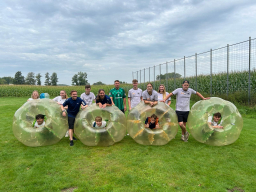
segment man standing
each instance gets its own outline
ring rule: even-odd
[[[138,105],[142,100],[142,91],[139,87],[138,89],[138,80],[134,79],[132,82],[133,84],[133,88],[129,90],[128,94],[128,98],[129,110],[130,110]]]
[[[94,99],[95,101],[95,96],[93,92],[89,92],[91,91],[91,87],[90,85],[86,85],[85,88],[85,93],[82,93],[80,97],[80,98],[85,101],[87,105],[91,105],[93,101]]]
[[[117,106],[124,114],[126,110],[126,95],[124,89],[119,87],[120,85],[119,79],[114,82],[115,88],[111,89],[109,95],[113,104]]]
[[[70,138],[70,146],[72,146],[74,145],[73,140],[77,140],[75,139],[77,138],[73,137],[74,129],[74,125],[76,116],[80,109],[80,105],[82,109],[86,108],[87,106],[84,100],[83,100],[79,97],[77,97],[77,91],[71,91],[70,95],[72,96],[66,100],[61,106],[62,112],[62,114],[65,118],[66,114],[66,110],[63,108],[66,106],[68,106],[67,112],[68,114],[69,134]]]

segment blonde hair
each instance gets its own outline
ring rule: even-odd
[[[95,122],[101,122],[102,121],[102,117],[98,116],[96,117],[95,118]]]
[[[64,91],[65,93],[65,99],[69,99],[68,98],[67,94],[65,90],[62,90],[59,92]]]
[[[160,93],[160,86],[163,86],[164,87],[163,94],[163,99],[167,98],[166,97],[166,90],[164,84],[160,84],[159,86],[158,93]]]
[[[32,100],[33,98],[33,93],[36,92],[38,96],[37,96],[36,100],[37,99],[39,98],[39,94],[37,90],[34,90],[31,95]]]

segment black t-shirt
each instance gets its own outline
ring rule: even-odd
[[[152,129],[156,128],[156,121],[155,123],[151,123],[150,121],[149,126],[149,128]],[[148,124],[148,117],[145,122],[145,124]]]

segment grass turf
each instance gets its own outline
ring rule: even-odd
[[[68,138],[64,138],[58,143],[54,145],[34,148],[25,146],[16,139],[12,132],[12,117],[15,112],[28,98],[11,98],[0,98],[0,115],[1,119],[0,124],[1,131],[0,150],[1,180],[0,191],[82,191],[196,191],[256,191],[256,181],[255,183],[256,167],[255,139],[256,133],[256,120],[247,115],[244,116],[244,127],[238,140],[234,143],[230,145],[221,147],[214,147],[199,143],[191,136],[188,143],[182,142],[180,139],[181,133],[180,129],[175,139],[163,146],[145,146],[137,144],[131,137],[127,136],[120,142],[110,147],[90,147],[83,145],[80,141],[76,141],[74,146],[70,148]],[[238,106],[242,109],[245,110],[242,106]],[[174,103],[170,106],[174,108]]]

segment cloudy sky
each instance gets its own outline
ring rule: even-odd
[[[201,52],[246,40],[250,37],[255,38],[256,1],[248,0],[234,0],[230,1],[216,0],[209,0],[205,1],[199,0],[136,0],[102,0],[85,1],[71,0],[67,1],[61,0],[25,0],[20,1],[6,0],[0,2],[0,77],[13,75],[20,70],[25,77],[28,72],[40,73],[44,76],[45,72],[57,72],[60,84],[71,84],[72,76],[80,71],[87,73],[90,84],[100,81],[111,85],[115,79],[131,82],[132,78],[132,72],[147,67],[155,65],[178,58]]]

